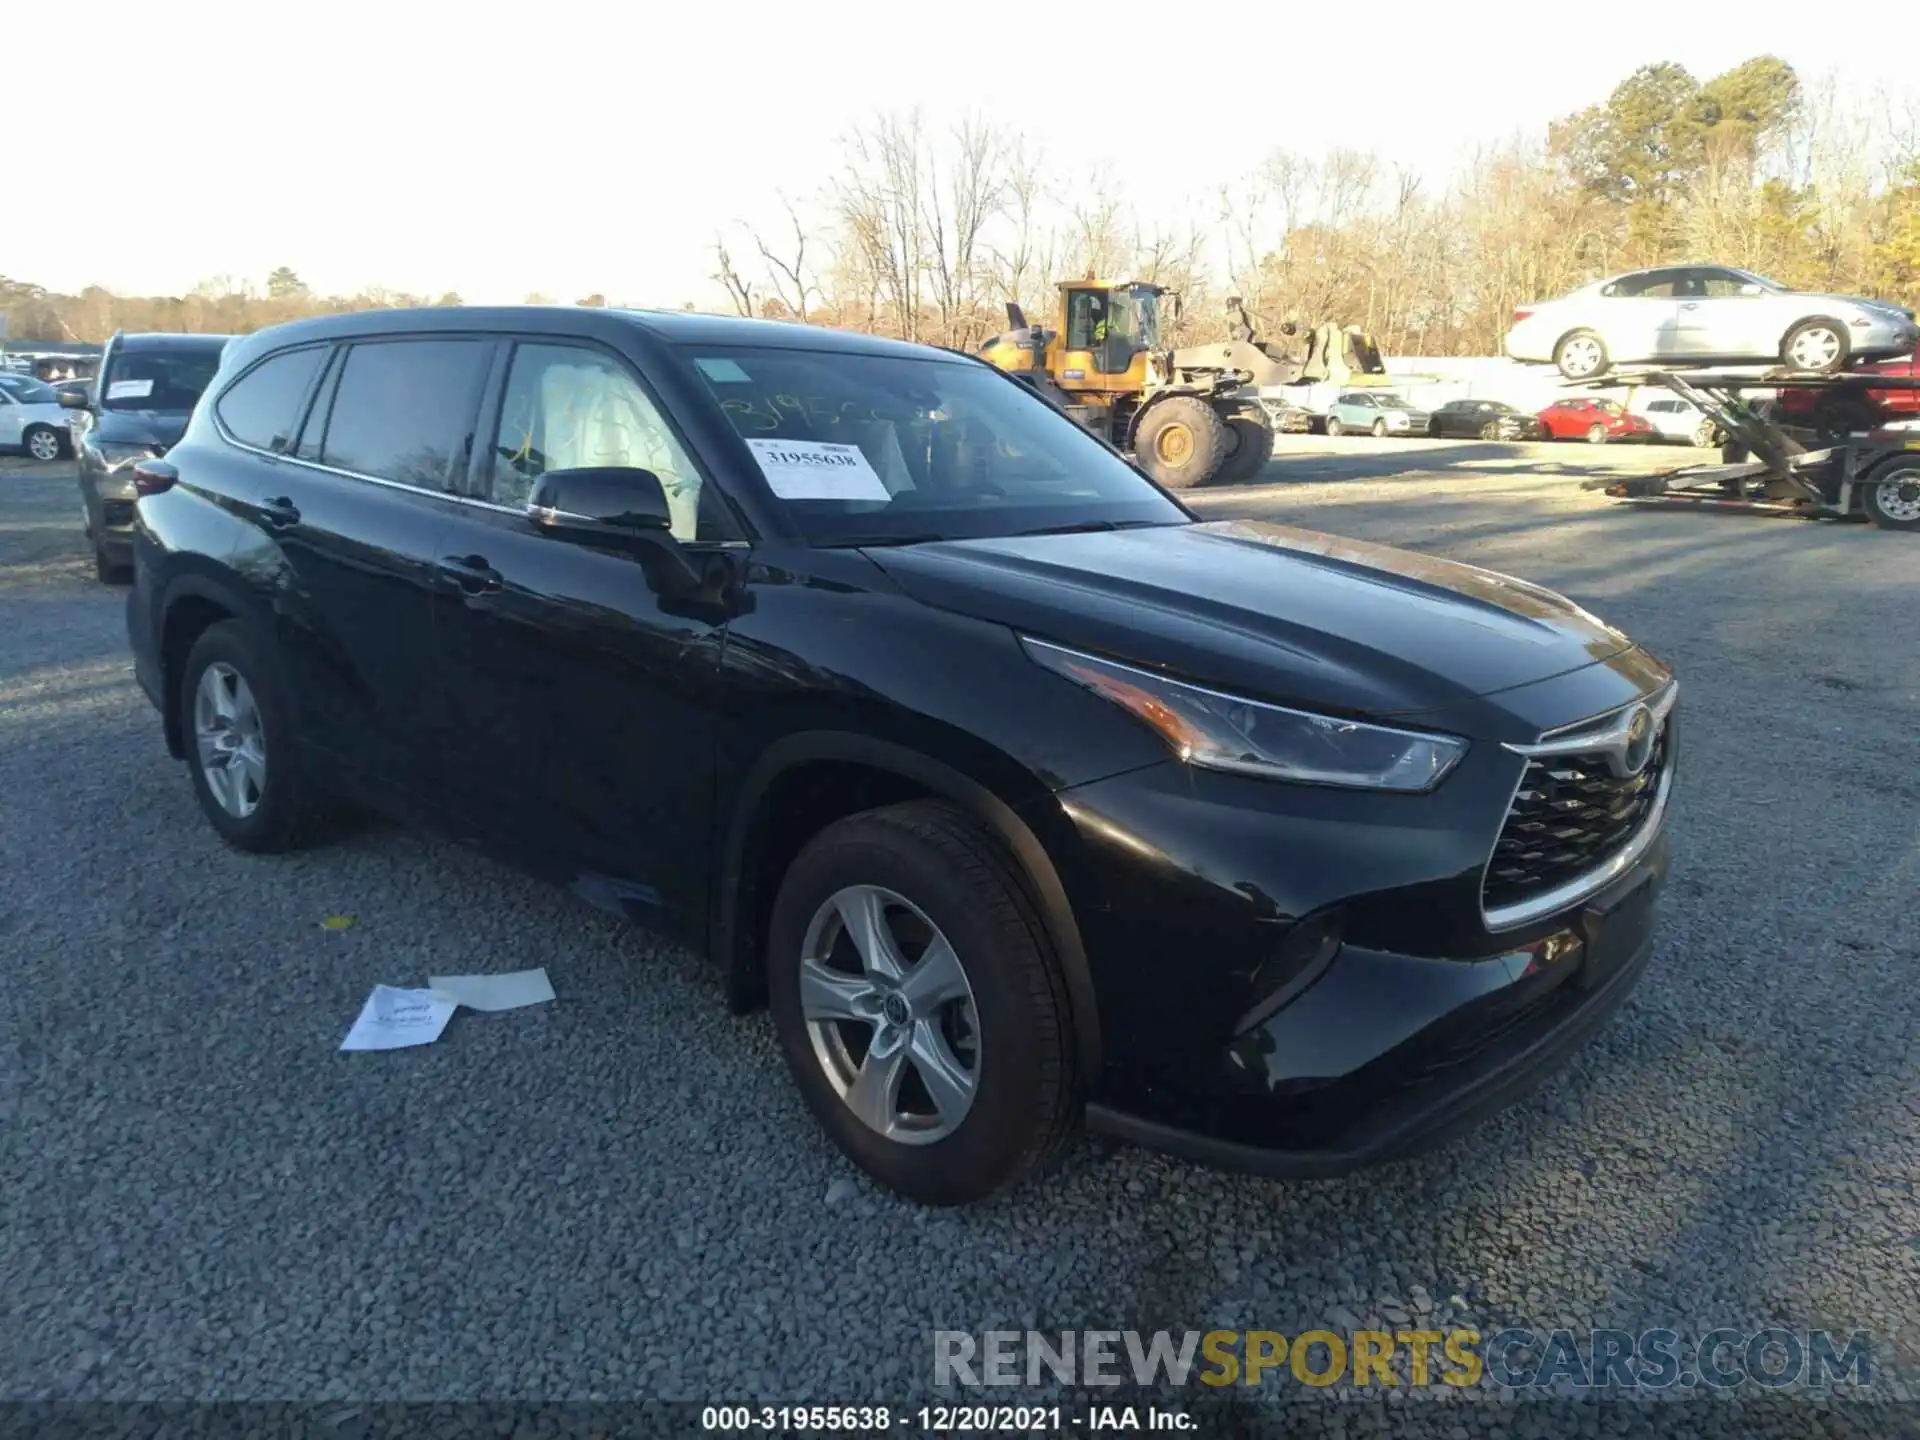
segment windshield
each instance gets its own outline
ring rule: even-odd
[[[1160,346],[1159,297],[1151,291],[1142,290],[1134,292],[1134,304],[1137,311],[1137,332],[1135,338],[1138,348],[1157,350]]]
[[[1185,523],[1186,515],[1150,483],[1066,416],[1019,384],[978,363],[803,350],[703,347],[691,352],[694,367],[811,543],[825,545],[1005,536],[1045,529]]]
[[[51,387],[31,377],[16,375],[0,375],[0,390],[4,390],[12,399],[21,404],[57,404],[57,396]]]
[[[218,370],[220,350],[209,345],[189,348],[152,348],[128,349],[114,356],[110,374],[103,376],[98,395],[104,411],[157,411],[190,412]]]

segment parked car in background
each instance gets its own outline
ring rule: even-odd
[[[0,371],[0,450],[21,450],[36,460],[51,461],[71,454],[71,437],[66,414],[52,388],[25,373]]]
[[[1309,410],[1294,402],[1271,398],[1263,398],[1261,403],[1276,433],[1309,433],[1313,428],[1317,417]]]
[[[1555,1072],[1639,980],[1653,948],[1675,766],[1676,682],[1665,664],[1561,595],[1468,565],[1278,525],[1199,519],[1026,385],[978,359],[848,332],[712,316],[547,307],[373,311],[297,322],[241,338],[173,451],[137,465],[136,581],[125,610],[135,669],[210,828],[241,851],[284,851],[313,840],[336,796],[445,828],[712,955],[736,1010],[771,1002],[774,1032],[806,1104],[852,1162],[907,1197],[950,1205],[997,1195],[1058,1153],[1081,1127],[1256,1173],[1319,1177],[1435,1145]]]
[[[1652,395],[1636,399],[1631,411],[1644,417],[1662,439],[1682,441],[1703,448],[1721,445],[1725,438],[1720,426],[1690,402],[1674,395]]]
[[[1395,434],[1425,433],[1428,416],[1399,395],[1390,392],[1354,391],[1340,393],[1329,407],[1325,417],[1325,428],[1328,435],[1337,436],[1350,431],[1365,431],[1379,437]]]
[[[1775,414],[1784,423],[1816,431],[1823,439],[1838,440],[1852,434],[1920,418],[1920,390],[1856,387],[1850,383],[1832,390],[1783,386],[1775,401]],[[1856,374],[1895,377],[1916,376],[1916,356],[1909,355],[1900,359],[1863,365]]]
[[[1476,438],[1487,440],[1524,441],[1548,438],[1545,428],[1536,416],[1529,415],[1504,402],[1480,399],[1460,399],[1445,403],[1432,412],[1427,422],[1427,433],[1436,438],[1453,437]]]
[[[1654,438],[1657,433],[1647,419],[1631,413],[1616,401],[1590,398],[1570,398],[1555,402],[1539,412],[1537,418],[1546,430],[1548,439],[1582,439],[1595,444],[1613,441],[1645,441]]]
[[[1505,343],[1506,353],[1515,360],[1554,364],[1570,379],[1593,378],[1620,364],[1683,362],[1689,364],[1776,362],[1801,371],[1835,372],[1856,361],[1898,356],[1913,350],[1920,334],[1913,311],[1895,304],[1857,297],[1794,291],[1750,272],[1720,266],[1690,265],[1641,270],[1594,283],[1560,299],[1517,308]]]
[[[195,405],[216,372],[228,335],[116,334],[106,345],[98,374],[81,402],[90,421],[77,437],[80,463],[78,480],[86,536],[92,546],[96,575],[105,582],[124,576],[130,564],[134,498],[132,468],[140,461],[161,456],[181,437]],[[60,403],[78,409],[70,391]]]

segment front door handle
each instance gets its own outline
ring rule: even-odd
[[[289,528],[300,521],[300,511],[288,497],[274,497],[263,502],[261,508],[263,518],[268,525],[277,529]]]
[[[502,574],[490,566],[485,557],[476,555],[446,557],[438,564],[440,573],[452,581],[468,594],[475,595],[499,590],[503,583]]]

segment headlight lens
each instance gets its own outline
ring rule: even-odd
[[[155,456],[156,450],[150,445],[109,442],[96,442],[90,446],[100,457],[109,471],[114,471]]]
[[[1024,636],[1022,645],[1033,660],[1124,708],[1158,732],[1181,759],[1196,766],[1310,784],[1413,793],[1432,790],[1467,752],[1468,742],[1457,737],[1405,731],[1276,706],[1207,690]]]

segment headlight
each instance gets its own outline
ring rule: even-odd
[[[1197,766],[1310,784],[1403,792],[1432,790],[1466,753],[1468,742],[1456,737],[1399,730],[1280,707],[1203,689],[1028,637],[1020,637],[1024,649],[1036,662],[1114,702],[1157,731],[1181,760]]]
[[[110,472],[155,456],[156,450],[150,445],[109,442],[97,442],[89,447],[102,459],[106,468]]]

